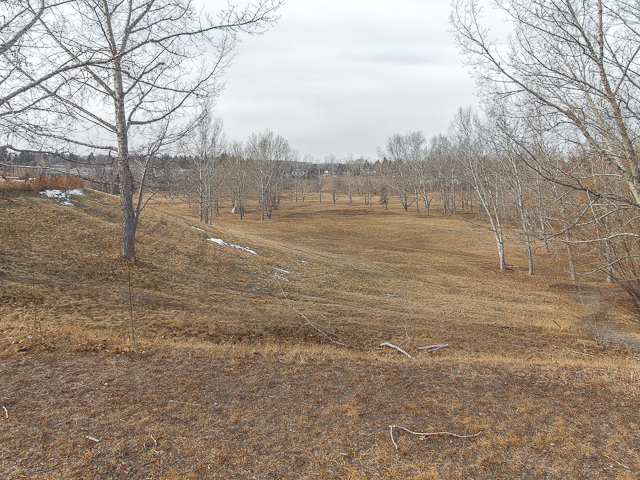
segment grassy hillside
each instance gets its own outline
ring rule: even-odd
[[[243,220],[223,211],[213,225],[199,225],[187,206],[151,202],[142,219],[137,238],[138,263],[131,264],[118,259],[118,198],[88,190],[66,207],[38,194],[4,192],[0,204],[0,363],[1,379],[0,477],[15,478],[345,478],[637,478],[640,467],[638,425],[640,327],[636,315],[614,287],[593,281],[569,282],[559,255],[537,253],[537,275],[528,276],[524,257],[514,249],[508,252],[509,271],[500,273],[490,235],[465,221],[438,213],[424,216],[389,207],[323,203],[285,203],[267,223],[250,213]],[[400,425],[418,432],[480,433],[477,437],[428,436],[425,440],[395,428],[393,445],[388,425]],[[450,347],[425,356],[416,347],[448,343]],[[378,349],[382,341],[398,345],[417,358],[411,359],[392,348]]]

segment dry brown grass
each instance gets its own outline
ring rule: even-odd
[[[62,190],[71,190],[84,187],[84,181],[78,177],[70,175],[42,176],[44,175],[32,176],[27,175],[18,177],[0,172],[0,191],[7,192],[7,191],[22,192],[34,192],[53,189]]]
[[[0,421],[0,478],[27,478],[637,478],[640,467],[637,406],[640,399],[640,368],[632,342],[640,333],[635,314],[612,286],[584,281],[577,287],[567,282],[559,256],[538,255],[539,275],[527,276],[524,256],[510,250],[510,271],[499,272],[489,237],[457,219],[438,214],[422,216],[391,208],[307,203],[284,204],[270,222],[259,222],[255,212],[242,219],[224,212],[213,226],[199,225],[185,205],[155,204],[144,214],[138,237],[138,262],[134,266],[118,259],[118,198],[88,190],[75,207],[65,207],[33,194],[8,194],[0,200],[0,375],[2,379]],[[281,287],[292,305],[310,319],[366,348],[361,351],[330,345],[284,302]],[[396,431],[397,452],[388,436],[391,423],[418,431],[483,432],[475,438],[434,437],[424,440]],[[452,346],[429,356],[419,356],[416,346],[447,342]],[[383,340],[398,344],[419,358],[411,360],[393,350],[375,350]],[[136,345],[131,343],[128,281],[131,275]],[[257,255],[205,240],[212,237],[255,250]],[[585,322],[608,336],[584,328]]]

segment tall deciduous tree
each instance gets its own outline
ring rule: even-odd
[[[293,160],[295,153],[290,147],[288,141],[267,129],[264,133],[256,134],[251,134],[246,144],[245,154],[252,162],[256,190],[261,208],[261,220],[270,219],[274,208],[276,208],[282,184],[285,163]]]
[[[181,143],[185,153],[188,153],[192,160],[193,165],[192,176],[198,199],[199,221],[206,223],[211,223],[214,211],[218,214],[219,199],[223,181],[223,170],[221,166],[221,158],[226,152],[228,142],[221,117],[212,117],[212,109],[210,105],[205,104],[195,124],[195,128]]]
[[[244,8],[232,6],[214,16],[201,10],[190,0],[71,0],[51,8],[45,20],[43,15],[39,20],[44,41],[55,53],[51,60],[61,65],[74,64],[83,67],[61,72],[37,84],[38,90],[46,98],[39,100],[38,109],[26,111],[24,133],[34,133],[36,125],[49,141],[52,149],[73,146],[115,152],[120,182],[120,205],[122,220],[121,257],[135,258],[135,235],[140,213],[133,205],[134,194],[144,184],[135,184],[131,169],[132,153],[148,150],[160,142],[164,147],[180,138],[193,127],[183,120],[187,111],[205,98],[215,98],[220,90],[220,78],[236,52],[238,35],[242,32],[257,33],[276,20],[275,13],[281,2],[277,0],[261,0]],[[6,61],[20,76],[34,82],[43,77],[40,65],[5,56]],[[64,121],[64,129],[58,128],[58,120]]]
[[[507,0],[492,3],[511,20],[513,31],[507,44],[502,45],[491,38],[481,19],[482,8],[479,0],[456,0],[451,20],[456,29],[458,43],[472,65],[486,100],[506,105],[503,111],[512,125],[509,134],[518,147],[514,152],[542,177],[555,183],[566,205],[575,205],[572,209],[565,208],[561,234],[579,251],[589,246],[603,261],[586,269],[592,272],[602,271],[609,279],[616,279],[640,306],[640,221],[640,157],[637,140],[640,128],[640,4],[626,0],[565,0],[561,2],[546,0]]]

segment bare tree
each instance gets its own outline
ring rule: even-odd
[[[342,184],[341,178],[338,171],[339,166],[337,158],[334,154],[329,154],[331,155],[326,156],[324,160],[325,167],[329,174],[329,185],[333,204],[335,204],[340,195]]]
[[[45,22],[55,20],[56,10],[71,0],[50,1],[42,0],[5,0],[0,3],[0,138],[7,143],[7,147],[17,152],[29,150],[34,151],[37,144],[37,137],[23,127],[31,121],[35,112],[48,107],[47,101],[51,99],[51,93],[38,87],[45,82],[52,82],[57,76],[85,66],[100,63],[98,59],[86,59],[82,62],[72,58],[62,58],[60,49],[46,34]],[[25,66],[37,64],[39,69],[34,72],[25,72]],[[28,141],[28,145],[20,145],[20,139]]]
[[[319,203],[323,202],[322,201],[322,193],[324,185],[324,172],[325,170],[322,164],[316,163],[315,169],[316,181],[316,185],[318,196]]]
[[[215,98],[220,90],[219,80],[235,53],[239,32],[258,33],[275,20],[275,13],[280,4],[277,0],[263,0],[243,9],[231,6],[214,17],[199,10],[191,0],[132,0],[125,2],[109,0],[72,0],[52,8],[47,22],[42,16],[39,21],[47,43],[55,47],[56,55],[51,61],[63,66],[69,63],[83,67],[60,73],[36,84],[46,99],[40,101],[38,110],[30,110],[21,131],[26,135],[42,132],[49,143],[49,149],[84,148],[114,152],[119,173],[122,223],[121,254],[122,258],[135,258],[134,240],[140,212],[133,205],[134,193],[145,185],[143,181],[136,187],[131,169],[132,152],[153,150],[158,144],[167,149],[195,126],[183,120],[184,114],[205,98]],[[20,76],[33,83],[43,76],[42,65],[21,62],[19,58],[8,58],[7,62]],[[46,115],[39,115],[46,105]]]
[[[423,168],[426,155],[426,140],[422,132],[409,132],[405,135],[397,134],[388,137],[385,151],[379,150],[379,156],[386,158],[390,161],[389,170],[386,174],[386,181],[391,191],[397,196],[406,212],[411,205],[416,204],[416,210],[419,214],[419,200],[421,169]]]
[[[248,163],[244,155],[244,147],[242,142],[234,141],[231,145],[230,149],[224,160],[227,179],[228,188],[232,202],[232,211],[240,215],[240,219],[244,218],[245,210],[245,195],[248,185],[251,166]]]
[[[264,133],[250,135],[246,145],[246,156],[251,160],[254,171],[254,181],[261,209],[261,220],[270,219],[273,211],[277,204],[284,172],[284,166],[285,162],[291,161],[296,153],[290,147],[286,140],[267,129]]]
[[[352,187],[355,184],[354,179],[354,171],[356,164],[356,162],[352,154],[349,154],[344,160],[344,171],[343,176],[346,181],[347,187],[347,193],[349,197],[349,204],[352,205],[353,203],[353,196]]]
[[[491,146],[495,138],[487,124],[483,124],[479,117],[470,109],[470,108],[458,110],[450,128],[450,135],[455,146],[457,160],[469,174],[480,205],[489,220],[491,230],[495,239],[499,257],[499,265],[501,270],[506,270],[504,228],[505,216],[503,206],[504,185],[503,180],[505,171],[496,150],[492,151]]]
[[[457,32],[458,43],[472,65],[485,100],[506,105],[501,114],[507,116],[511,125],[509,132],[520,160],[535,170],[540,177],[555,183],[561,208],[557,237],[576,249],[570,253],[570,262],[575,253],[583,253],[584,273],[603,273],[606,278],[615,280],[640,304],[640,249],[638,245],[640,198],[640,157],[637,151],[640,124],[640,5],[626,0],[566,0],[562,2],[508,0],[493,3],[511,20],[513,32],[507,45],[502,45],[490,38],[489,31],[481,25],[481,6],[478,0],[456,0],[451,20]],[[599,265],[590,265],[593,257],[601,258]]]
[[[193,168],[194,183],[198,200],[199,220],[205,223],[211,223],[214,212],[218,214],[219,199],[223,178],[223,172],[220,164],[221,158],[226,151],[228,141],[224,129],[224,124],[220,117],[212,118],[212,108],[210,104],[204,104],[192,131],[182,139],[181,144],[183,151],[191,157]]]

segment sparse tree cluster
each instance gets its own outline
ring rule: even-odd
[[[640,306],[640,256],[638,216],[640,212],[640,158],[638,154],[640,91],[640,8],[636,3],[623,0],[595,0],[562,2],[509,0],[494,5],[511,20],[512,32],[508,45],[499,44],[482,25],[482,6],[478,0],[460,0],[455,3],[451,20],[456,30],[458,43],[472,65],[485,101],[486,113],[499,135],[502,153],[518,170],[517,175],[523,192],[526,183],[531,184],[532,199],[539,195],[538,207],[530,210],[530,224],[539,214],[539,231],[567,244],[572,277],[579,261],[584,273],[601,273],[610,281],[617,281]]]

